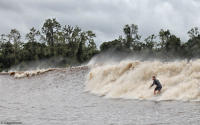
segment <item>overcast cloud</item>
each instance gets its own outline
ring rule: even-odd
[[[0,34],[9,32],[11,28],[16,28],[23,34],[27,33],[31,27],[41,28],[42,25],[45,19],[50,18],[56,18],[61,24],[72,25],[74,26],[77,25],[85,30],[92,30],[96,33],[98,46],[101,42],[111,40],[118,37],[122,33],[122,29],[125,24],[131,24],[133,23],[139,25],[139,31],[143,38],[147,37],[149,35],[153,34],[157,34],[161,28],[165,29],[169,29],[183,40],[187,40],[187,31],[195,26],[200,26],[200,2],[197,0],[0,0]]]

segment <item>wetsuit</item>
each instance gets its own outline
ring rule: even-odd
[[[150,86],[156,85],[156,87],[154,91],[159,90],[159,92],[162,88],[162,86],[160,82],[158,82],[160,81],[156,79],[152,82],[154,83]]]

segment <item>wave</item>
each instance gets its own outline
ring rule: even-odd
[[[8,72],[10,76],[13,76],[15,78],[19,78],[30,77],[42,74],[44,74],[44,73],[56,70],[59,70],[55,68],[50,68],[48,69],[42,69],[27,71],[12,71]]]
[[[66,70],[75,71],[84,70],[88,69],[88,66],[74,66],[76,67],[61,68],[56,68],[40,69],[35,70],[23,71],[14,71],[4,72],[0,72],[0,75],[9,75],[15,78],[22,78],[35,76],[43,74],[48,72],[55,71],[68,71]]]
[[[195,60],[193,61],[176,61],[172,62],[150,61],[124,61],[114,64],[106,64],[96,65],[92,67],[87,77],[86,85],[85,89],[90,92],[96,94],[100,96],[104,96],[107,98],[120,98],[129,99],[152,100],[158,100],[156,101],[165,100],[172,100],[195,101],[200,101],[200,60]],[[152,86],[151,90],[149,87],[152,83],[151,77],[155,75],[159,79],[163,87],[160,95],[156,96],[153,95],[154,88]]]

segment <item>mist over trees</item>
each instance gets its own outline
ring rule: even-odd
[[[200,57],[200,35],[199,28],[195,27],[188,31],[189,40],[186,42],[181,41],[181,39],[175,35],[171,33],[169,29],[166,30],[162,29],[159,31],[158,35],[153,34],[142,40],[140,35],[138,33],[138,26],[134,24],[130,24],[132,25],[125,25],[123,29],[124,35],[112,41],[104,42],[100,45],[100,52],[103,52],[108,51],[112,49],[112,51],[126,52],[132,54],[140,54],[142,53],[148,55],[146,56],[151,56],[157,58],[163,57],[164,58],[169,58],[188,59],[196,58]]]
[[[33,28],[32,27],[23,39],[20,33],[17,29],[11,29],[10,34],[1,34],[0,39],[0,71],[7,71],[10,67],[21,64],[22,68],[27,62],[53,58],[62,57],[62,59],[59,64],[60,67],[65,67],[68,65],[77,65],[90,60],[94,55],[111,50],[113,51],[126,53],[130,54],[134,54],[146,52],[150,55],[154,57],[161,55],[165,55],[166,58],[172,56],[187,59],[195,58],[199,57],[200,53],[200,34],[199,29],[195,27],[188,31],[189,40],[186,42],[182,42],[180,38],[171,33],[167,28],[167,30],[161,29],[158,35],[153,34],[147,37],[142,39],[138,32],[138,26],[134,24],[129,25],[125,25],[123,29],[124,34],[115,39],[111,41],[103,42],[100,46],[100,50],[98,50],[94,39],[96,36],[93,31],[83,31],[80,27],[67,25],[62,26],[56,19],[47,19],[40,30]]]

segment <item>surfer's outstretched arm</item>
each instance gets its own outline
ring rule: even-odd
[[[150,89],[154,84],[154,83],[149,87]]]

